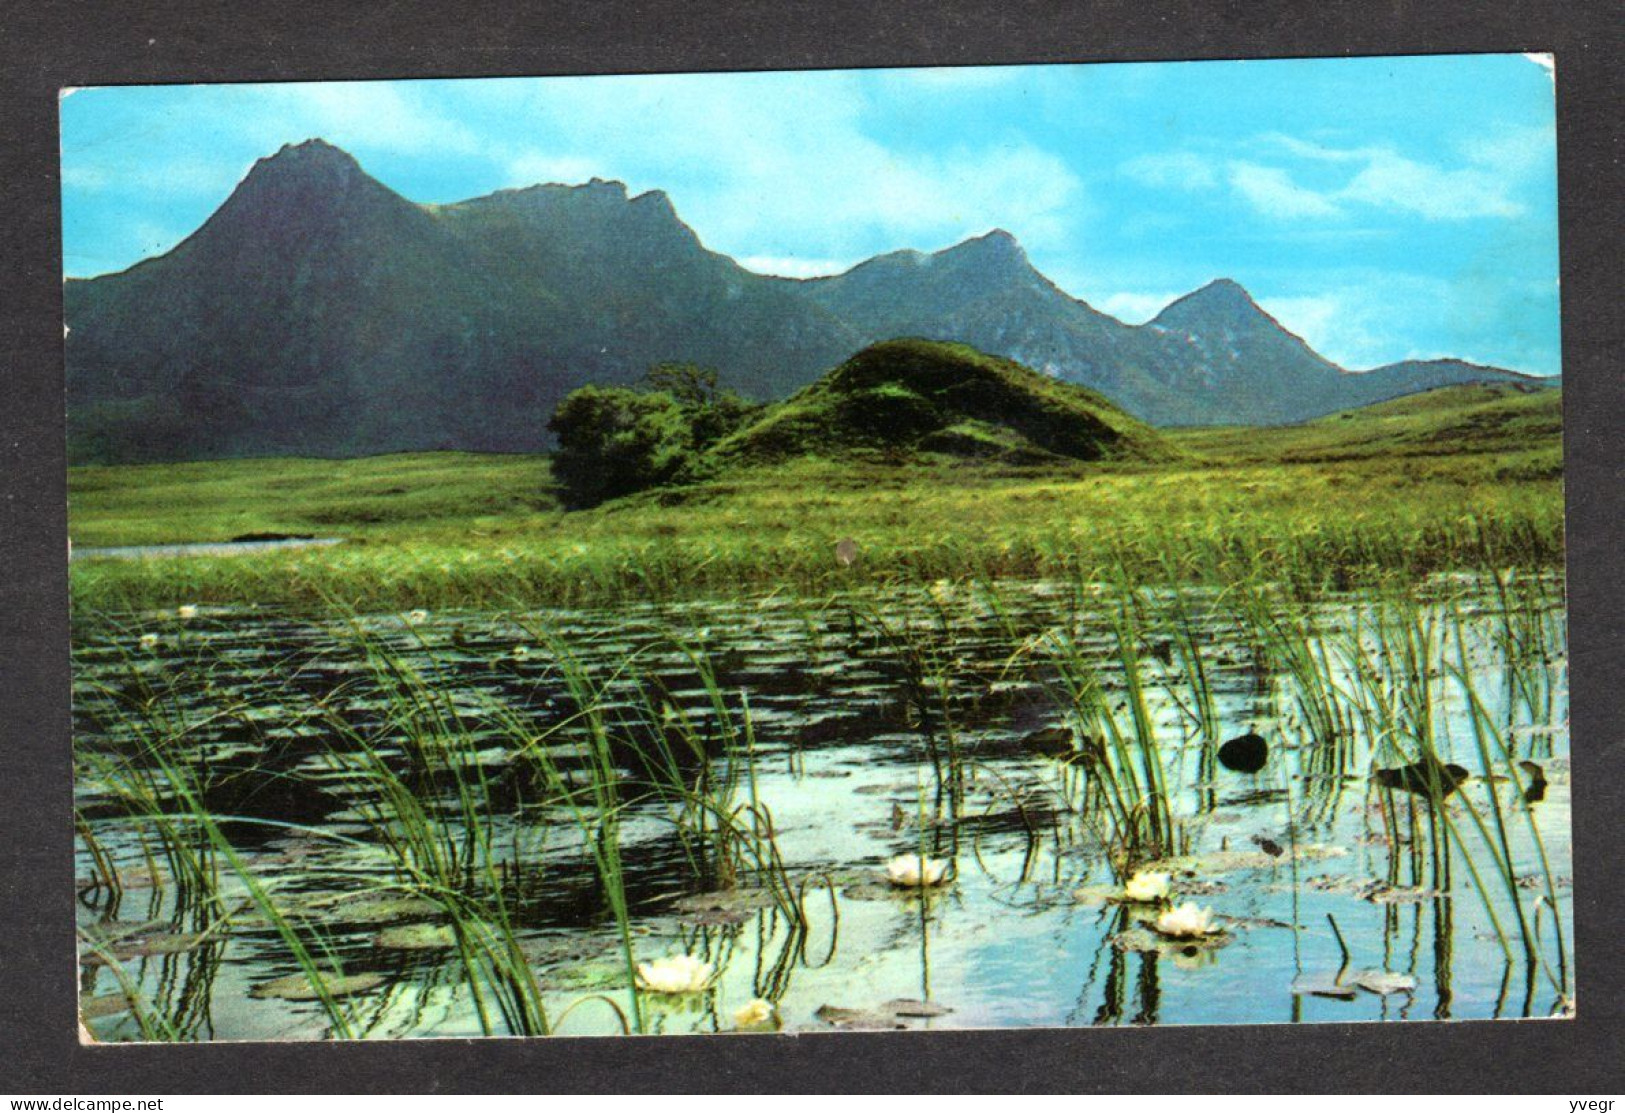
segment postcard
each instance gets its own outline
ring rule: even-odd
[[[1567,1017],[1575,1012],[1554,103],[1549,55],[1457,56],[80,88],[60,101],[81,1038],[101,1043],[1184,1025]]]

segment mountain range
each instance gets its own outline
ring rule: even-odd
[[[65,282],[69,454],[74,462],[120,462],[258,455],[354,456],[405,450],[533,451],[547,448],[546,420],[561,397],[584,383],[633,383],[658,361],[685,361],[718,368],[723,383],[760,400],[783,399],[869,344],[898,336],[962,342],[1096,391],[1152,425],[1289,423],[1447,384],[1502,380],[1538,385],[1544,380],[1454,360],[1404,362],[1353,373],[1325,359],[1274,320],[1238,284],[1223,278],[1179,299],[1145,325],[1128,325],[1066,294],[1034,268],[1017,240],[1000,229],[932,254],[902,251],[877,256],[837,276],[800,280],[757,274],[705,246],[659,190],[632,196],[620,182],[532,186],[447,205],[414,204],[369,176],[347,152],[312,139],[260,160],[217,211],[177,248],[121,272]]]

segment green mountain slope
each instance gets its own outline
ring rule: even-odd
[[[853,453],[899,460],[943,456],[1021,464],[1051,461],[1155,460],[1171,454],[1159,435],[1098,394],[964,345],[902,338],[870,346],[713,448],[710,460],[719,465],[775,463],[799,456],[840,457]]]
[[[1166,435],[1172,442],[1201,456],[1226,461],[1315,462],[1387,457],[1500,454],[1510,459],[1519,454],[1537,453],[1547,457],[1553,470],[1561,468],[1562,391],[1512,381],[1447,386],[1337,413],[1302,424],[1261,429],[1239,426],[1174,431]]]

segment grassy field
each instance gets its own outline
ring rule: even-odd
[[[1181,456],[1161,463],[1101,463],[1026,469],[957,462],[897,469],[864,457],[804,458],[771,467],[740,469],[707,484],[645,493],[588,511],[564,513],[554,495],[545,458],[434,453],[351,460],[252,460],[71,470],[69,532],[79,547],[218,540],[266,532],[343,537],[335,549],[233,557],[73,562],[75,610],[117,610],[188,603],[335,604],[364,608],[584,603],[772,590],[821,591],[856,582],[1092,574],[1208,583],[1264,576],[1315,586],[1341,585],[1375,575],[1503,565],[1552,566],[1562,562],[1562,471],[1559,392],[1473,386],[1441,390],[1296,427],[1175,431],[1168,434]],[[850,536],[860,553],[849,567],[835,560],[835,543]]]

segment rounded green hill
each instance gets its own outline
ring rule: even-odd
[[[1157,460],[1175,455],[1160,435],[1093,391],[1047,376],[1008,359],[991,356],[966,345],[914,339],[895,339],[871,345],[713,448],[711,462],[722,465],[771,463],[807,455],[829,457],[857,454],[905,459],[936,455],[1024,464],[1071,460]]]

